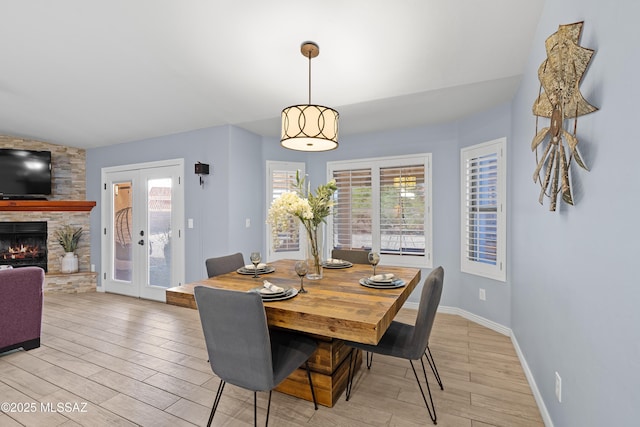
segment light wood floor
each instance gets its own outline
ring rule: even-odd
[[[46,294],[41,347],[27,352],[21,350],[0,355],[0,402],[10,402],[18,412],[0,413],[0,426],[159,426],[200,426],[206,423],[219,381],[209,368],[198,316],[194,310],[110,294],[88,293],[74,295]],[[486,427],[491,426],[542,426],[543,422],[510,340],[506,337],[454,315],[438,314],[429,344],[444,384],[444,391],[440,391],[432,375],[430,380],[438,417],[438,426]],[[315,412],[311,403],[278,393],[273,394],[270,422],[274,426],[431,426],[408,361],[376,356],[371,370],[361,369],[355,381],[351,400],[347,403],[343,396],[333,408],[321,407]],[[227,384],[213,425],[240,426],[253,424],[253,394]],[[267,393],[259,393],[259,420],[264,420]],[[398,319],[411,322],[414,311],[402,311]],[[36,412],[24,412],[25,406]]]

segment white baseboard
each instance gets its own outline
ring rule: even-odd
[[[554,426],[549,413],[543,400],[532,373],[522,352],[515,336],[510,328],[467,311],[456,307],[444,306],[439,306],[437,311],[442,313],[458,315],[466,319],[495,331],[511,338],[512,343],[514,347],[539,409],[544,423],[546,427],[552,427]],[[420,304],[413,302],[406,302],[402,307],[417,310]]]
[[[525,374],[528,381],[544,422],[546,427],[553,427],[554,425],[536,383],[532,373],[526,361],[515,336],[512,333],[511,339]]]
[[[496,322],[487,319],[462,309],[455,307],[443,306],[439,306],[437,311],[443,313],[459,315],[469,320],[493,330],[506,336],[512,337],[512,333],[511,329]]]

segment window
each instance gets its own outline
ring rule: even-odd
[[[267,198],[267,208],[268,210],[274,200],[284,193],[289,191],[293,191],[293,187],[296,181],[296,173],[298,169],[303,177],[305,173],[305,163],[267,161]],[[278,259],[291,258],[302,258],[304,255],[304,247],[301,243],[300,238],[300,221],[292,217],[290,230],[278,235],[278,243],[274,246],[273,237],[271,233],[271,227],[267,225],[267,244],[268,260],[273,261]]]
[[[334,214],[328,218],[329,227],[327,231],[329,248],[379,250],[383,263],[421,267],[431,267],[432,236],[431,231],[431,189],[430,154],[370,159],[328,163],[328,177],[335,179],[338,189],[334,195],[335,199]]]
[[[503,281],[506,280],[505,268],[506,214],[506,167],[505,152],[506,138],[496,140],[461,149],[461,271]]]

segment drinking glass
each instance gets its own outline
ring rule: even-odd
[[[259,252],[251,252],[250,259],[252,263],[254,266],[254,278],[258,278],[259,277],[257,273],[258,269],[258,266],[261,261],[261,253]]]
[[[371,251],[368,255],[368,259],[369,263],[373,266],[373,274],[375,277],[376,273],[376,267],[380,260],[380,255],[376,252]]]
[[[301,282],[301,286],[299,292],[300,293],[306,293],[308,292],[304,289],[303,284],[304,277],[308,272],[308,265],[306,261],[297,261],[295,264],[295,270],[296,274],[300,277]]]

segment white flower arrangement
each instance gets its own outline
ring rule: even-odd
[[[280,244],[279,238],[279,234],[288,231],[291,227],[292,215],[298,218],[302,221],[312,219],[313,215],[311,208],[307,199],[302,199],[296,192],[286,192],[273,201],[269,210],[267,222],[272,226],[272,234],[274,246]]]
[[[308,187],[305,192],[304,178],[301,178],[297,172],[296,177],[295,191],[283,193],[280,197],[273,201],[269,209],[267,223],[271,224],[272,230],[273,244],[277,246],[280,243],[278,234],[291,230],[297,231],[296,227],[291,227],[292,216],[298,218],[305,227],[310,238],[313,238],[312,233],[318,226],[321,223],[325,222],[325,218],[330,214],[333,203],[332,195],[338,189],[334,179],[325,184],[318,187],[315,196]]]

